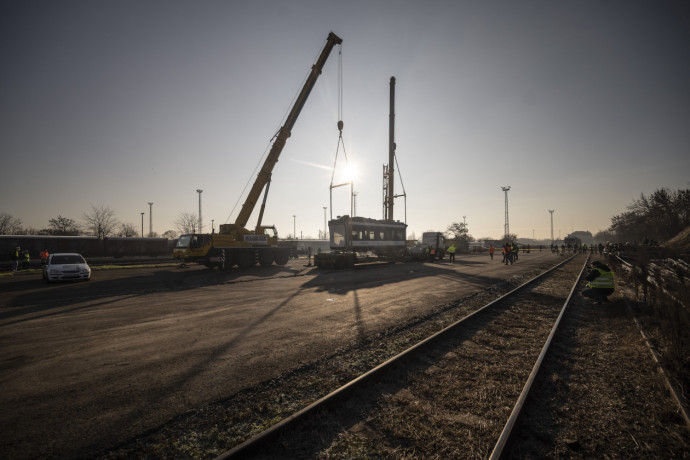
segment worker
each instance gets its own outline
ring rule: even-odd
[[[587,289],[584,289],[581,296],[594,299],[596,304],[607,302],[609,301],[607,297],[613,293],[615,289],[614,275],[611,269],[606,265],[599,261],[594,261],[592,264],[593,268],[585,279],[590,282],[587,285]]]
[[[511,248],[510,244],[507,241],[502,248],[503,260],[503,261],[507,266],[510,261],[511,266],[513,264],[513,260],[512,255]]]
[[[44,265],[47,263],[47,260],[49,256],[49,253],[46,248],[44,250],[40,252],[41,263]]]
[[[10,252],[10,258],[12,262],[12,266],[13,272],[19,271],[18,270],[19,266],[20,254],[21,249],[18,245],[15,249]]]
[[[448,249],[449,257],[449,261],[453,263],[455,263],[455,256],[456,248],[453,243]]]
[[[494,256],[495,249],[492,244],[491,244],[489,248],[489,252],[491,260],[493,260],[493,256]]]
[[[30,255],[28,249],[25,249],[23,255],[24,260],[23,261],[23,268],[27,269],[30,268]]]
[[[431,247],[430,246],[429,253],[429,258],[431,262],[433,262],[435,258],[436,254],[435,248]]]

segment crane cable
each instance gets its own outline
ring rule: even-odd
[[[264,151],[251,174],[250,174],[244,187],[228,216],[225,222],[227,224],[238,205],[242,199],[253,178],[257,175],[257,170],[259,170],[269,150],[284,124],[291,109],[294,105],[300,93],[311,73],[311,70],[309,70],[302,81],[302,83],[298,88],[293,97],[290,103],[287,107],[282,118],[279,123],[274,135],[270,138]],[[319,52],[317,54],[313,62],[316,62],[318,58]]]
[[[344,141],[342,135],[344,124],[342,120],[343,116],[343,81],[342,74],[343,76],[342,67],[342,43],[339,47],[338,74],[338,120],[337,124],[339,132],[339,136],[336,151],[330,186],[332,189],[340,145],[342,144],[343,152],[346,163],[349,167],[349,161],[346,153]]]

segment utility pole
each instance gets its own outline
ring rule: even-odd
[[[396,147],[395,140],[395,88],[396,80],[393,75],[390,79],[390,100],[389,123],[389,152],[388,171],[387,196],[385,201],[386,209],[384,219],[390,220],[394,220],[393,211],[395,194],[394,193],[394,173],[395,151]]]
[[[141,237],[144,237],[144,216],[145,212],[141,212]]]
[[[327,222],[326,218],[327,214],[327,207],[325,206],[323,207],[324,213],[324,228],[323,239],[330,239],[326,236],[327,234]]]
[[[152,237],[152,208],[153,202],[148,202],[148,203],[150,207],[150,213],[149,232],[149,237]]]
[[[354,192],[352,193],[353,199],[353,217],[356,217],[357,213],[357,198],[358,192]]]
[[[505,218],[504,231],[505,235],[503,235],[507,238],[510,234],[509,229],[509,217],[508,196],[508,191],[512,188],[509,186],[505,186],[507,187],[501,187],[505,194]]]
[[[198,217],[198,225],[199,233],[203,233],[202,230],[202,208],[201,195],[203,191],[202,189],[197,189],[196,191],[198,194],[199,198],[199,203],[198,208],[199,206]]]
[[[553,214],[555,210],[548,210],[551,216],[551,240],[553,244],[554,239],[553,222]]]
[[[293,215],[293,237],[296,241],[297,240],[296,233],[296,215]]]

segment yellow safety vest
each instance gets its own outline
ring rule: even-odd
[[[448,248],[448,252],[451,253],[455,253],[456,249],[454,246],[452,246]]]
[[[595,268],[599,272],[599,276],[596,279],[589,282],[587,287],[596,288],[606,288],[615,289],[614,275],[612,271],[606,271],[599,268]]]

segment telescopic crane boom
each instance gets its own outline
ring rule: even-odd
[[[334,46],[342,43],[342,39],[330,31],[325,45],[317,61],[312,67],[311,71],[284,124],[277,133],[276,138],[256,179],[235,221],[235,227],[245,227],[265,186],[270,183],[272,171],[288,139],[291,135],[291,131],[301,111],[321,72],[328,57]],[[259,220],[257,227],[262,224]]]
[[[184,262],[189,261],[203,264],[210,268],[215,267],[229,269],[236,265],[242,268],[248,268],[258,263],[266,268],[273,263],[284,266],[288,261],[293,248],[280,243],[275,227],[261,224],[273,169],[290,135],[294,125],[334,46],[342,43],[342,39],[331,32],[328,36],[327,41],[287,117],[285,122],[276,135],[274,142],[234,224],[220,224],[218,233],[204,234],[190,234],[180,235],[172,256]],[[264,196],[256,227],[252,230],[245,228],[260,196],[263,189]]]

